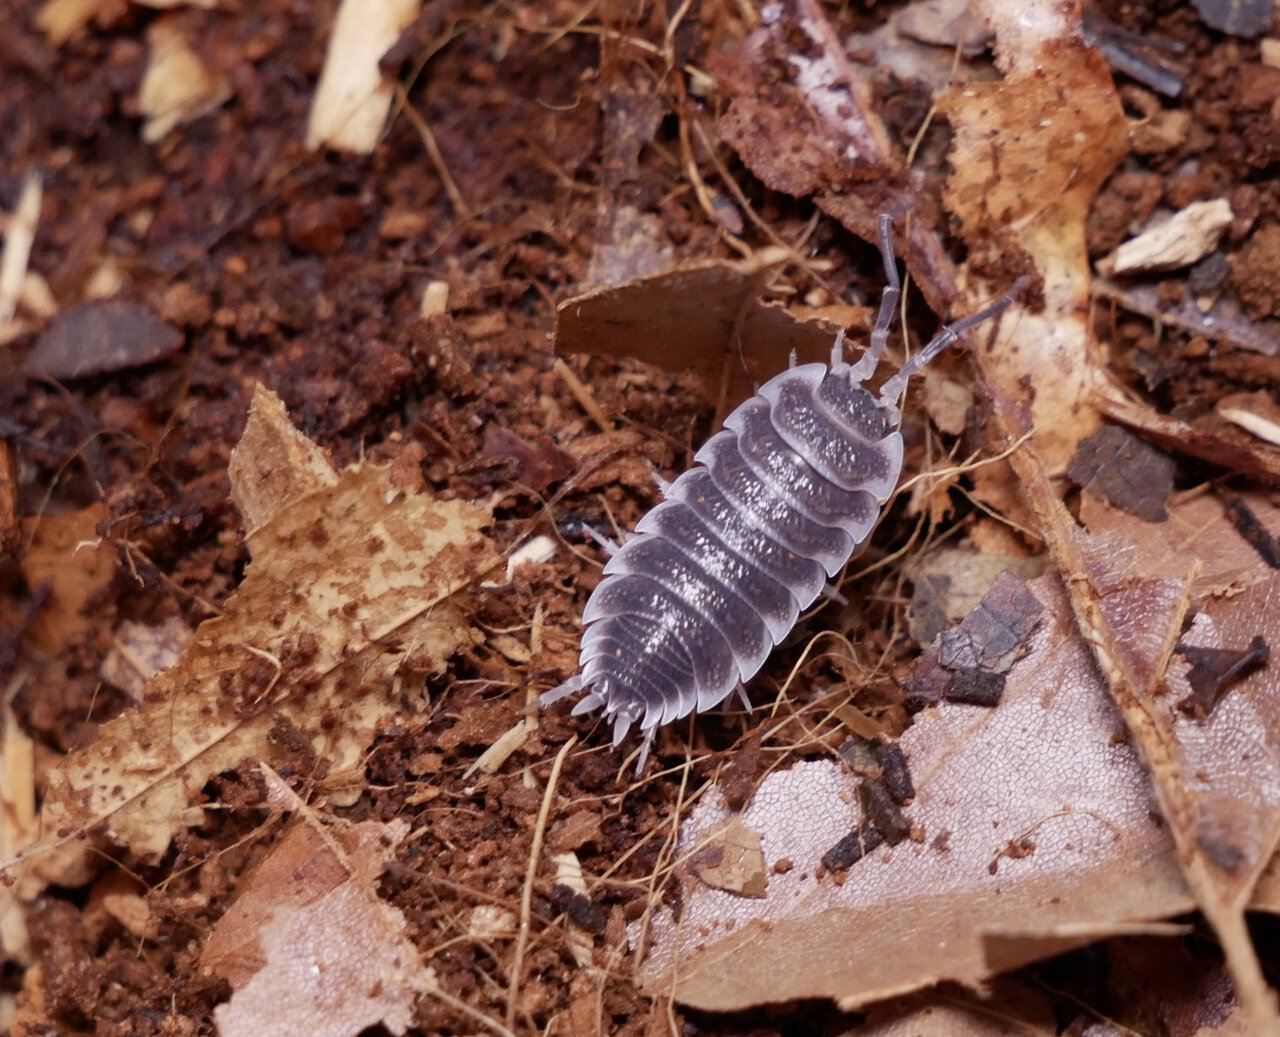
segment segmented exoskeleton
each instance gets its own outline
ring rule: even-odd
[[[639,765],[642,769],[657,726],[720,703],[752,677],[822,589],[865,543],[899,479],[903,456],[898,405],[909,379],[973,325],[999,314],[1012,302],[1012,295],[946,328],[884,383],[877,397],[861,386],[875,371],[889,335],[900,294],[888,216],[880,216],[880,245],[887,282],[866,352],[854,365],[843,360],[844,333],[836,338],[829,367],[819,363],[791,366],[730,414],[719,431],[695,454],[695,466],[664,488],[664,500],[639,522],[635,536],[616,549],[584,611],[579,674],[542,696],[542,705],[588,689],[572,712],[576,715],[600,708],[613,722],[613,745],[618,746],[636,721],[645,737]]]

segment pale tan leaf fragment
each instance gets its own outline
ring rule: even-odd
[[[0,861],[9,860],[27,848],[36,838],[35,814],[36,802],[34,746],[6,701],[0,711]],[[15,962],[27,965],[33,960],[23,901],[30,898],[31,891],[21,877],[16,884],[0,884],[0,963]]]
[[[317,489],[316,449],[267,436],[262,456],[245,435],[233,479],[237,499],[246,499],[238,481],[240,472],[252,480],[259,515],[278,505],[260,477],[275,471],[289,501],[264,518],[249,540],[254,559],[222,616],[203,623],[178,663],[149,681],[143,704],[103,726],[97,742],[73,754],[51,775],[41,818],[44,846],[32,865],[47,880],[76,886],[87,879],[96,859],[86,839],[114,840],[146,860],[156,860],[186,817],[190,795],[218,771],[235,769],[243,759],[288,760],[290,739],[269,737],[283,723],[329,762],[329,795],[360,772],[362,756],[378,724],[402,707],[393,677],[410,655],[415,674],[438,675],[458,648],[477,639],[457,595],[501,563],[479,531],[491,520],[487,512],[459,501],[443,502],[396,487],[392,468],[357,464]]]
[[[529,736],[528,720],[522,719],[505,732],[476,758],[464,773],[463,777],[466,781],[473,773],[496,774],[510,756],[524,746]]]
[[[407,937],[403,914],[378,898],[375,882],[409,828],[403,820],[384,825],[368,821],[337,832],[340,850],[313,823],[299,822],[251,878],[210,939],[202,962],[231,981],[234,991],[231,1001],[213,1010],[221,1037],[271,1037],[305,1033],[319,1037],[350,1037],[379,1022],[394,1034],[403,1034],[411,1022],[415,1000],[436,988],[434,978]]]
[[[974,404],[974,396],[971,389],[960,383],[947,378],[935,368],[931,367],[924,372],[924,385],[923,400],[926,411],[936,427],[941,431],[950,435],[960,435],[965,431],[969,412]]]
[[[881,846],[845,871],[841,882],[818,870],[823,853],[861,819],[853,776],[829,762],[805,762],[767,777],[742,815],[743,824],[760,833],[769,882],[766,898],[755,901],[714,889],[688,876],[683,879],[681,919],[659,911],[653,919],[653,952],[640,971],[645,989],[702,1009],[729,1010],[804,997],[836,998],[846,1009],[949,979],[977,985],[993,973],[983,933],[1015,929],[1042,934],[1039,945],[1021,941],[1023,961],[1105,933],[1183,912],[1191,904],[1165,829],[1151,817],[1147,782],[1055,579],[1045,576],[1029,586],[1045,606],[1045,618],[1031,638],[1030,652],[1010,669],[1003,700],[996,710],[946,703],[922,713],[901,740],[917,790],[907,814],[916,836],[893,847]],[[686,853],[729,815],[717,790],[696,806],[680,837]]]
[[[319,83],[314,97],[306,135],[306,147],[313,149],[324,146],[357,153],[371,153],[381,134],[393,96],[392,85],[384,78],[379,62],[413,20],[422,4],[417,0],[343,0],[335,19]]]
[[[997,577],[1007,570],[1024,579],[1035,578],[1044,568],[1037,559],[982,552],[964,548],[944,548],[929,553],[909,567],[908,574],[913,586],[909,623],[912,636],[922,646],[930,645],[941,631],[962,619],[976,608]]]
[[[249,537],[279,511],[302,497],[335,485],[337,477],[323,451],[294,426],[281,399],[260,383],[256,383],[245,429],[230,458],[231,499],[244,520]]]
[[[953,51],[958,45],[965,55],[975,56],[987,47],[990,34],[983,22],[980,6],[969,0],[914,0],[892,16],[891,21],[898,32],[917,40]]]
[[[515,937],[518,926],[518,919],[514,912],[500,906],[491,904],[476,905],[470,913],[467,926],[467,934],[478,940],[487,942]]]
[[[97,620],[85,614],[86,607],[96,594],[104,590],[114,575],[117,563],[116,551],[99,538],[96,526],[106,518],[106,507],[99,503],[77,512],[33,517],[22,521],[30,543],[19,564],[29,587],[49,586],[49,595],[32,624],[29,636],[39,648],[54,655],[97,629]]]
[[[55,47],[60,46],[86,26],[96,15],[124,9],[125,0],[46,0],[37,14],[36,23]]]
[[[690,858],[690,868],[699,879],[710,887],[746,897],[760,898],[766,896],[767,882],[760,834],[744,824],[740,815],[735,814],[706,833],[701,844]]]
[[[232,94],[231,84],[226,76],[209,69],[174,20],[161,19],[154,22],[147,32],[148,64],[139,89],[138,106],[145,119],[141,135],[146,143],[157,143],[179,124],[193,121],[222,105]]]

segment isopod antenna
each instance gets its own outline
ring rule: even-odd
[[[879,397],[882,406],[895,406],[904,392],[910,378],[922,370],[943,351],[960,340],[965,333],[974,327],[998,316],[1017,299],[1029,284],[1029,278],[1023,277],[1017,280],[1010,291],[980,311],[944,327],[920,352],[906,361],[882,386]],[[871,342],[874,348],[874,334]]]

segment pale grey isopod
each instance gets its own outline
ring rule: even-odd
[[[864,544],[899,479],[903,457],[899,403],[909,379],[969,328],[1002,312],[1012,302],[1012,293],[981,312],[947,327],[885,382],[877,396],[862,387],[883,354],[900,294],[888,216],[880,216],[879,230],[887,283],[866,352],[854,365],[843,360],[843,334],[835,341],[830,364],[796,365],[772,379],[727,417],[723,428],[696,453],[694,466],[665,488],[663,501],[647,514],[608,562],[584,612],[579,674],[541,696],[543,706],[585,690],[573,714],[599,709],[612,721],[615,747],[638,721],[644,742],[639,764],[642,768],[656,727],[720,703],[751,678],[822,590]]]

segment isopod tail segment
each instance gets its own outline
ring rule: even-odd
[[[724,428],[697,452],[694,466],[661,490],[663,499],[612,554],[586,606],[578,674],[540,697],[543,706],[582,692],[573,716],[598,710],[613,724],[613,746],[620,746],[634,724],[643,736],[637,771],[644,769],[657,727],[721,703],[736,692],[750,709],[743,688],[826,585],[866,542],[900,479],[903,452],[899,405],[909,379],[973,327],[1002,313],[1024,286],[1020,281],[1009,295],[946,328],[884,382],[877,397],[862,385],[873,375],[885,351],[901,295],[888,216],[880,216],[878,229],[886,283],[866,351],[854,364],[845,362],[843,332],[833,346],[830,364],[794,365],[768,382],[724,420]]]

